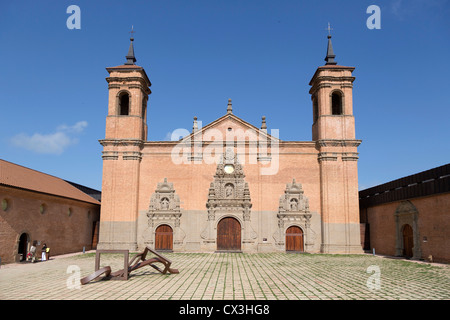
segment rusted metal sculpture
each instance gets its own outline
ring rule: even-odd
[[[96,250],[95,272],[85,277],[80,280],[81,284],[83,285],[103,275],[104,275],[104,279],[119,280],[128,280],[129,274],[133,271],[148,265],[152,267],[163,274],[170,273],[175,274],[180,272],[176,269],[170,268],[172,262],[164,256],[148,247],[141,253],[137,254],[129,261],[129,250]],[[111,268],[108,266],[100,268],[100,255],[103,253],[122,253],[124,256],[124,268],[115,272],[111,272]],[[156,256],[149,259],[145,259],[149,251]],[[161,269],[153,263],[162,263],[165,268]]]

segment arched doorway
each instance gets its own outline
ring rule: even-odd
[[[304,251],[303,244],[303,232],[301,228],[297,226],[290,226],[286,231],[286,239],[285,243],[286,247],[286,251],[293,252],[302,252]]]
[[[414,244],[413,235],[413,231],[412,227],[408,224],[404,224],[402,233],[403,239],[403,256],[410,258],[413,256],[413,248]]]
[[[226,217],[219,221],[217,228],[217,251],[241,251],[241,226],[238,220],[234,218],[230,217]]]
[[[421,249],[420,232],[419,225],[420,217],[419,212],[412,202],[408,200],[404,201],[401,201],[396,210],[394,215],[395,221],[395,256],[399,256],[408,257],[414,259],[421,259],[422,255]]]
[[[155,250],[164,250],[169,251],[173,250],[173,232],[172,228],[168,225],[161,225],[157,227],[155,235]]]
[[[28,234],[26,233],[22,233],[19,239],[19,240],[18,248],[19,260],[22,261],[26,260],[26,256],[28,252],[28,248],[30,239]]]

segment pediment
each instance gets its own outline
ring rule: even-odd
[[[204,126],[195,130],[189,135],[181,140],[187,140],[194,141],[196,140],[206,142],[206,143],[216,141],[259,141],[262,139],[268,140],[273,139],[280,140],[277,138],[272,136],[265,131],[268,131],[259,128],[245,121],[231,113],[227,113],[227,114]]]

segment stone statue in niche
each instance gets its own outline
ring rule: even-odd
[[[225,190],[225,197],[228,198],[232,198],[233,196],[233,194],[234,188],[232,184],[228,183],[227,185],[226,183]]]
[[[291,199],[290,203],[290,207],[291,211],[297,211],[298,209],[298,203],[297,199],[293,198],[294,199]]]
[[[286,185],[286,189],[284,195],[280,196],[279,207],[279,214],[290,212],[294,212],[309,213],[309,202],[308,198],[304,196],[304,192],[300,183],[296,183],[294,178],[292,183]]]
[[[169,202],[168,198],[165,198],[165,197],[161,199],[161,210],[168,210],[169,208]]]

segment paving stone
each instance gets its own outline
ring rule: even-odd
[[[0,300],[20,299],[37,300],[146,300],[176,300],[180,299],[211,300],[321,300],[365,300],[399,300],[417,299],[444,300],[450,299],[450,265],[434,264],[386,258],[369,255],[337,255],[273,253],[265,254],[214,253],[167,253],[168,258],[173,261],[173,267],[180,270],[179,274],[163,275],[152,268],[144,268],[134,271],[128,281],[97,280],[83,286],[78,284],[76,274],[68,272],[70,266],[78,268],[81,278],[93,272],[95,255],[91,253],[57,257],[45,262],[4,265],[0,270]],[[367,271],[371,265],[379,268],[379,287],[369,289],[370,280],[378,275]],[[122,268],[122,256],[108,257],[108,262]]]

